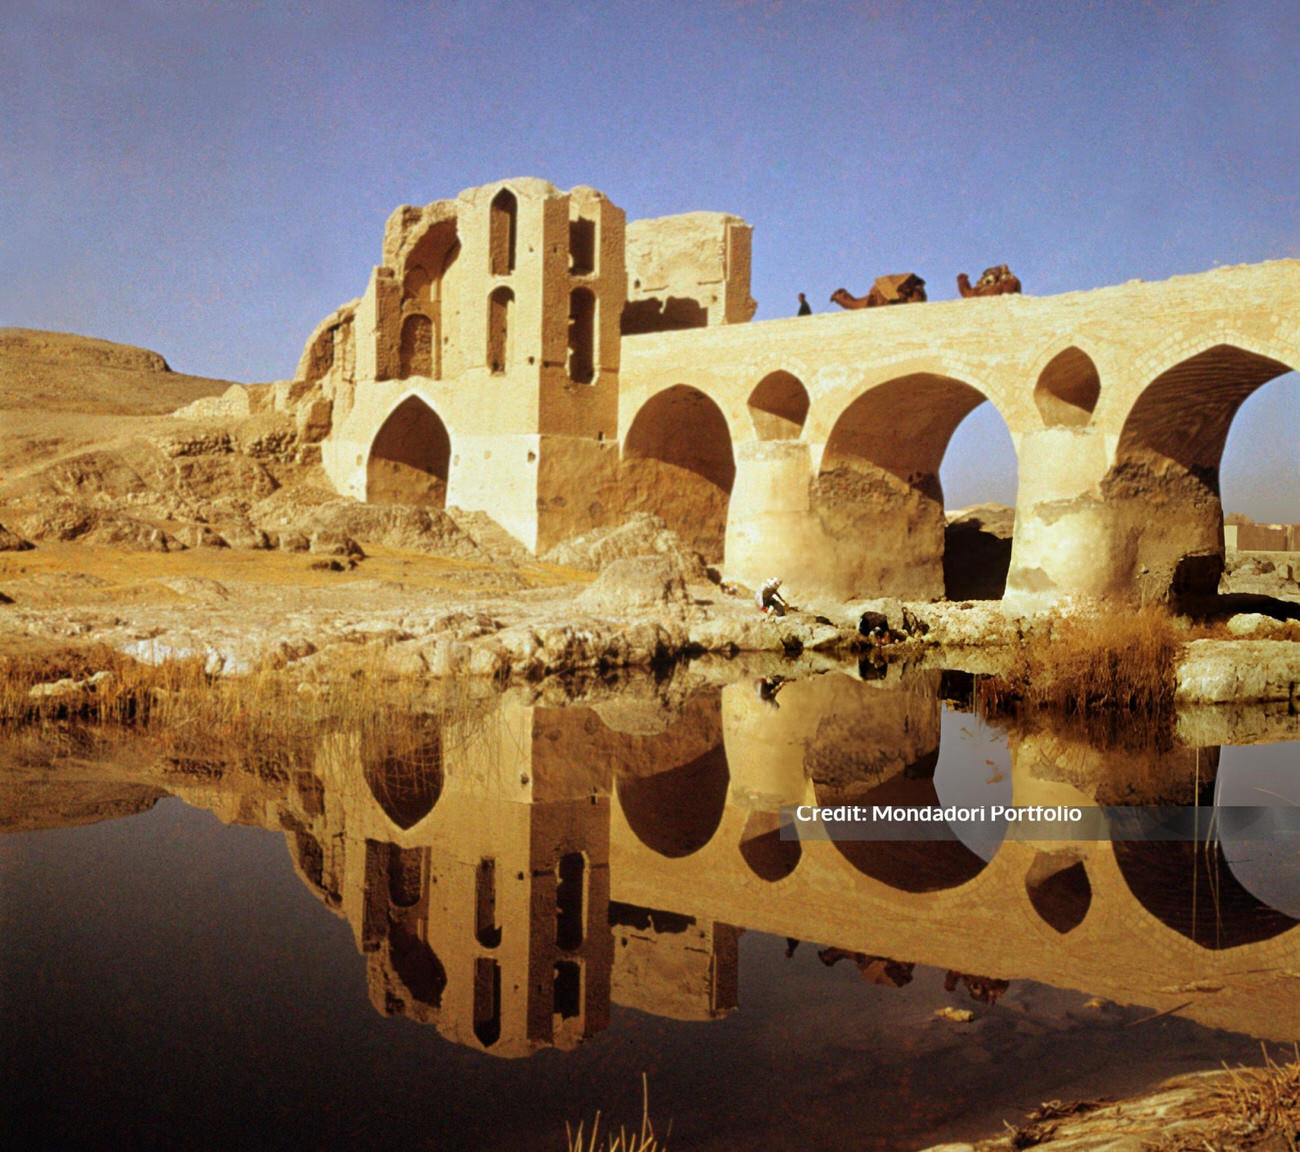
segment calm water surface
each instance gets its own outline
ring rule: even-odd
[[[565,1121],[640,1118],[642,1073],[649,1077],[651,1114],[674,1148],[904,1148],[989,1134],[1044,1099],[1131,1092],[1179,1071],[1259,1060],[1260,1044],[1300,1037],[1300,860],[1292,844],[1140,845],[951,841],[918,845],[781,841],[775,830],[781,805],[833,801],[979,803],[1297,802],[1294,746],[1174,747],[1137,756],[1057,733],[1000,733],[940,704],[937,675],[873,682],[835,675],[781,684],[739,683],[666,706],[645,694],[593,705],[544,706],[515,695],[387,748],[363,747],[346,732],[324,732],[313,754],[283,773],[172,763],[137,750],[96,759],[11,751],[0,771],[0,1004],[4,1143],[27,1148],[330,1148],[387,1144],[415,1149],[563,1148]]]

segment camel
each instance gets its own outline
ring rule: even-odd
[[[990,296],[1021,293],[1021,283],[1005,264],[986,269],[973,288],[966,273],[958,274],[957,283],[960,294],[963,298],[982,296]]]
[[[844,288],[837,289],[831,296],[831,301],[846,309],[857,309],[905,303],[925,302],[927,298],[924,289],[925,281],[914,274],[908,273],[880,277],[876,279],[870,292],[864,297],[854,297]]]

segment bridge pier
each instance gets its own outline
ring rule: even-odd
[[[1093,428],[1050,428],[1023,433],[1018,443],[1019,485],[1011,560],[1003,603],[1013,611],[1027,613],[1047,611],[1069,598],[1094,599],[1116,591],[1128,591],[1122,577],[1123,559],[1117,555],[1112,513],[1099,492],[1107,472],[1108,456],[1104,434]]]

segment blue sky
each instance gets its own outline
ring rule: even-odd
[[[1295,3],[937,3],[621,2],[458,3],[381,0],[263,3],[193,0],[10,0],[0,33],[0,324],[71,330],[158,349],[177,370],[249,381],[288,376],[314,323],[364,287],[388,213],[399,203],[425,203],[507,175],[598,186],[633,218],[699,209],[735,211],[755,226],[754,291],[761,319],[790,314],[800,289],[820,308],[835,286],[863,292],[877,273],[914,268],[930,281],[932,299],[954,296],[953,273],[1008,262],[1037,296],[1300,254],[1300,6]],[[1257,393],[1235,423],[1224,462],[1224,503],[1264,518],[1300,519],[1289,499],[1297,472],[1295,380],[1287,378]],[[986,406],[960,428],[943,471],[950,504],[1011,496],[1009,438]]]

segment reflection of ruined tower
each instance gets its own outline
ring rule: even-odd
[[[447,723],[415,720],[368,739],[334,736],[324,743],[318,764],[325,791],[316,817],[296,820],[293,832],[305,879],[348,919],[366,956],[371,997],[379,1011],[434,1024],[449,1039],[499,1055],[516,1057],[546,1045],[569,1047],[608,1025],[610,993],[609,870],[609,800],[594,793],[586,778],[539,779],[533,766],[534,708],[502,707],[487,721],[477,712]]]

